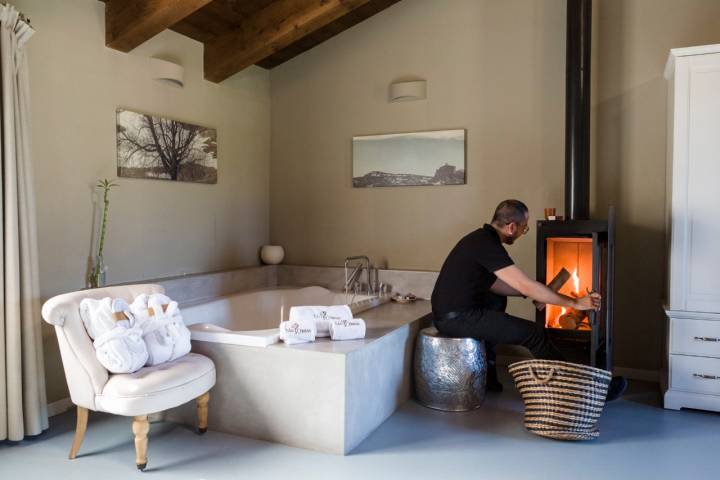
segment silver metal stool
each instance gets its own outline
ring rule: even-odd
[[[426,407],[446,411],[467,411],[479,408],[485,398],[487,369],[486,352],[484,342],[470,338],[444,338],[433,326],[420,331],[417,338],[414,356],[414,374],[417,399]]]

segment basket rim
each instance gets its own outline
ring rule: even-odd
[[[508,365],[508,371],[517,368],[519,368],[525,365],[550,364],[547,366],[553,366],[586,369],[590,372],[593,372],[599,375],[606,376],[612,379],[612,372],[599,368],[571,362],[555,360],[529,359],[512,363]]]
[[[598,438],[600,434],[598,429],[583,432],[564,430],[562,429],[546,430],[535,429],[526,427],[526,430],[536,435],[557,440],[569,441],[586,440],[592,440]]]

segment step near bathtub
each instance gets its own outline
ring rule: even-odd
[[[277,328],[262,330],[237,332],[212,324],[204,323],[190,326],[191,336],[191,340],[203,341],[207,341],[247,346],[266,347],[275,343],[279,342],[279,329]]]

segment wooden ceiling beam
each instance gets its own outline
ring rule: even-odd
[[[205,45],[204,61],[205,79],[215,82],[219,82],[251,65],[259,62],[304,37],[320,29],[352,11],[369,3],[372,0],[278,0],[269,5],[244,22],[238,30],[222,35]]]
[[[174,25],[214,0],[106,0],[105,20],[106,28],[106,46],[124,52],[128,52],[166,29]]]

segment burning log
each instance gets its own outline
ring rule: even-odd
[[[560,328],[568,330],[575,330],[577,327],[577,322],[575,317],[569,314],[566,314],[559,317],[558,322]]]
[[[592,330],[592,328],[589,321],[589,317],[588,319],[587,315],[577,327],[577,330],[584,330],[589,331],[587,330]]]
[[[567,282],[570,279],[571,275],[568,270],[563,267],[552,280],[547,286],[552,290],[557,293]],[[534,302],[536,308],[540,311],[544,310],[545,304],[537,302]]]
[[[561,328],[564,329],[574,330],[578,328],[581,324],[586,315],[584,312],[573,309],[569,309],[566,313],[563,314],[559,317],[558,322]]]
[[[569,271],[563,267],[548,285],[550,289],[557,293],[567,282],[571,277],[571,275]]]

